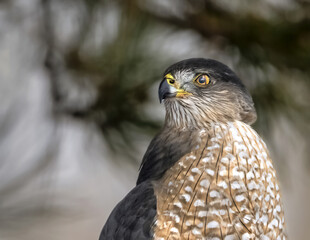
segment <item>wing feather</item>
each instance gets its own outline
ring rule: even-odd
[[[148,180],[138,185],[130,192],[126,196],[114,209],[110,215],[102,231],[99,239],[102,240],[147,240],[152,239],[152,233],[151,228],[153,224],[156,213],[156,199],[152,185]]]

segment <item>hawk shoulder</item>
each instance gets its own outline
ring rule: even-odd
[[[99,240],[140,240],[147,240],[152,239],[152,234],[151,229],[156,213],[156,200],[152,184],[148,180],[138,185],[126,195],[124,199],[116,206],[110,215],[101,233]]]

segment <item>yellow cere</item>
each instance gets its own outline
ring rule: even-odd
[[[175,80],[173,76],[171,75],[173,74],[168,73],[170,74],[165,75],[165,77],[169,85],[175,86],[176,81]]]
[[[168,79],[174,79],[174,78],[171,73],[169,73],[165,75],[165,78]]]
[[[184,90],[180,88],[180,85],[178,81],[176,81],[172,74],[169,73],[165,75],[165,77],[169,85],[173,86],[176,90],[177,94],[176,93],[176,97],[180,97],[180,98],[185,96],[188,95],[192,95],[191,93],[187,92]]]

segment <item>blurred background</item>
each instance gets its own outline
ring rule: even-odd
[[[258,119],[254,127],[265,140],[272,154],[281,184],[289,238],[296,240],[309,239],[310,199],[310,94],[310,2],[306,0],[261,0],[257,1],[241,0],[115,0],[111,1],[87,0],[0,0],[0,240],[20,240],[97,239],[102,227],[113,207],[135,184],[141,159],[151,139],[163,123],[164,111],[157,98],[157,88],[165,68],[176,61],[192,57],[214,58],[225,63],[235,70],[252,93],[258,114]]]

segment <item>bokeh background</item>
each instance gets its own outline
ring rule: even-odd
[[[135,185],[139,164],[150,140],[163,123],[164,111],[157,98],[157,87],[165,68],[176,61],[192,57],[214,58],[225,63],[235,70],[252,93],[258,113],[258,121],[253,126],[266,141],[274,160],[281,184],[289,237],[294,240],[309,239],[310,229],[310,148],[310,94],[310,2],[306,0],[221,0],[110,0],[0,0],[0,240],[28,240],[97,239],[102,227],[115,204]]]

